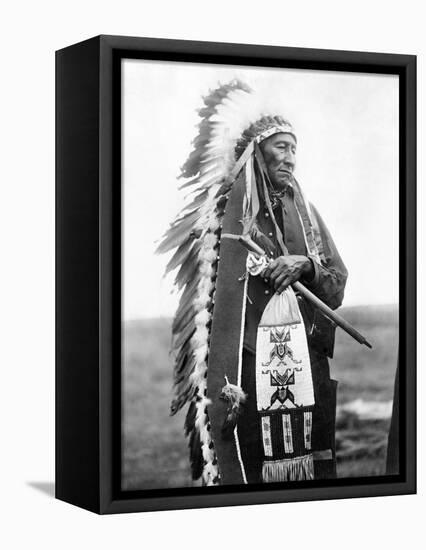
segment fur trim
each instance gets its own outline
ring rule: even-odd
[[[233,406],[239,407],[241,404],[245,402],[247,395],[242,389],[242,388],[234,384],[229,383],[228,379],[225,375],[226,385],[222,389],[220,398],[226,400]]]

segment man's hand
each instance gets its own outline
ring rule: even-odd
[[[269,264],[262,274],[263,277],[269,281],[277,293],[283,292],[288,286],[302,278],[311,279],[315,273],[310,259],[305,256],[299,255],[289,255],[279,257]]]

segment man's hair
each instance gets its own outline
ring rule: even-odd
[[[291,127],[290,123],[280,115],[274,116],[263,116],[243,131],[241,138],[237,142],[235,149],[235,158],[237,161],[251,141],[258,136],[269,129],[274,127],[287,126]]]

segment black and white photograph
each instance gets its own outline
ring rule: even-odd
[[[76,0],[72,2],[7,2],[3,8],[2,165],[2,371],[2,514],[0,548],[42,550],[164,548],[170,550],[246,550],[278,547],[321,550],[402,550],[408,541],[424,539],[426,403],[421,391],[425,386],[425,235],[425,35],[421,2],[338,1],[270,2],[173,0],[104,2]]]
[[[282,487],[343,479],[399,475],[398,393],[397,376],[399,340],[399,263],[400,91],[398,74],[228,65],[122,58],[121,65],[121,490],[126,491],[179,488],[278,484]]]

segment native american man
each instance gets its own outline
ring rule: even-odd
[[[330,379],[327,356],[332,358],[334,343],[334,326],[313,306],[293,291],[291,285],[299,280],[332,309],[341,306],[347,273],[330,235],[319,214],[307,200],[295,178],[297,139],[294,127],[277,112],[266,114],[254,106],[251,90],[238,80],[217,89],[204,99],[205,107],[199,111],[201,120],[193,151],[182,169],[182,176],[189,179],[183,186],[194,188],[194,198],[171,226],[159,248],[160,253],[177,248],[168,265],[168,271],[179,267],[175,284],[183,291],[173,324],[176,397],[172,404],[172,414],[189,402],[185,428],[189,440],[193,477],[207,485],[272,482],[335,477],[335,422],[336,382]],[[260,257],[247,250],[237,238],[247,234],[267,255]]]

